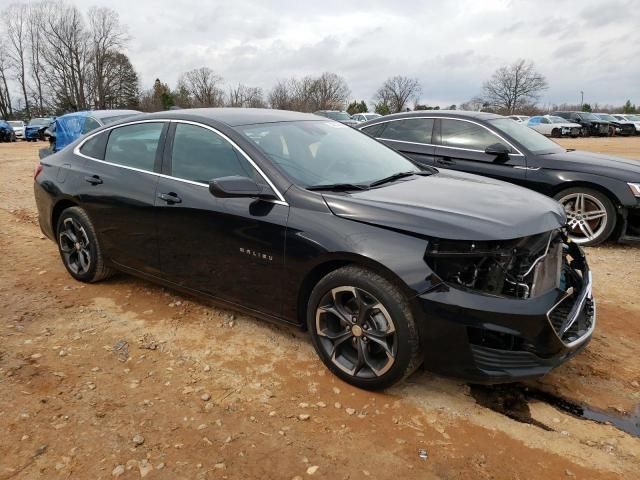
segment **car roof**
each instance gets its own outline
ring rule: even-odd
[[[416,110],[418,111],[403,112],[384,116],[374,120],[370,120],[370,122],[380,122],[382,119],[387,120],[401,118],[424,117],[424,116],[433,117],[447,117],[464,119],[489,120],[503,118],[509,118],[504,116],[496,114],[484,112],[453,110]]]
[[[57,118],[69,118],[73,116],[83,116],[81,117],[89,116],[98,119],[110,117],[116,115],[124,115],[128,114],[132,115],[141,114],[142,112],[134,110],[116,109],[110,109],[108,110],[87,110],[75,112],[68,113],[63,115]]]
[[[183,109],[158,112],[144,115],[144,118],[151,119],[159,118],[166,119],[176,119],[211,120],[226,124],[231,127],[242,125],[294,121],[327,121],[327,119],[313,114],[282,110],[254,108],[198,108],[196,109]]]

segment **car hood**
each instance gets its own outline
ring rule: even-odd
[[[548,168],[555,168],[554,161],[558,169],[562,169],[569,165],[572,170],[594,173],[608,177],[618,179],[627,182],[640,180],[640,161],[601,154],[575,150],[544,155]]]
[[[540,233],[561,227],[567,222],[562,205],[549,198],[521,187],[484,177],[448,170],[441,170],[436,174],[426,177],[417,177],[374,189],[348,194],[324,193],[324,198],[332,212],[339,217],[432,237],[457,240],[500,240],[518,238]]]

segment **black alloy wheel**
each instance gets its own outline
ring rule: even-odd
[[[354,266],[348,266],[332,272],[321,280],[311,294],[308,310],[308,326],[315,349],[327,367],[340,378],[358,387],[374,390],[385,388],[413,372],[420,362],[418,333],[406,296],[394,285],[374,272]]]

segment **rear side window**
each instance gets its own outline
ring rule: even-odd
[[[193,125],[177,123],[173,141],[171,167],[171,175],[178,178],[204,183],[208,183],[211,179],[235,175],[248,177],[260,182],[257,171],[253,167],[226,139],[214,132],[205,128]]]
[[[472,123],[463,121],[442,119],[441,122],[441,143],[446,146],[483,151],[490,145],[500,142],[499,138],[482,126]]]
[[[361,129],[361,131],[372,137],[376,138],[380,136],[380,135],[387,125],[387,123],[381,123],[370,126]]]
[[[156,153],[163,128],[163,123],[143,123],[141,124],[128,125],[111,130],[107,144],[105,156],[105,161],[120,165],[149,171],[153,171],[155,163]]]
[[[410,142],[432,144],[432,134],[434,119],[415,118],[417,119],[407,119],[389,122],[382,137],[386,139]]]
[[[87,156],[100,160],[104,160],[105,150],[107,143],[108,136],[108,132],[103,132],[91,138],[84,143],[80,148],[80,153]]]
[[[101,126],[94,118],[90,117],[86,117],[85,120],[82,130],[83,135],[84,134],[90,132],[100,127]]]

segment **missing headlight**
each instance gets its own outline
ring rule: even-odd
[[[539,295],[559,285],[563,254],[563,237],[560,230],[511,240],[482,242],[433,239],[425,254],[425,261],[444,281],[489,294],[521,298],[526,298]]]

